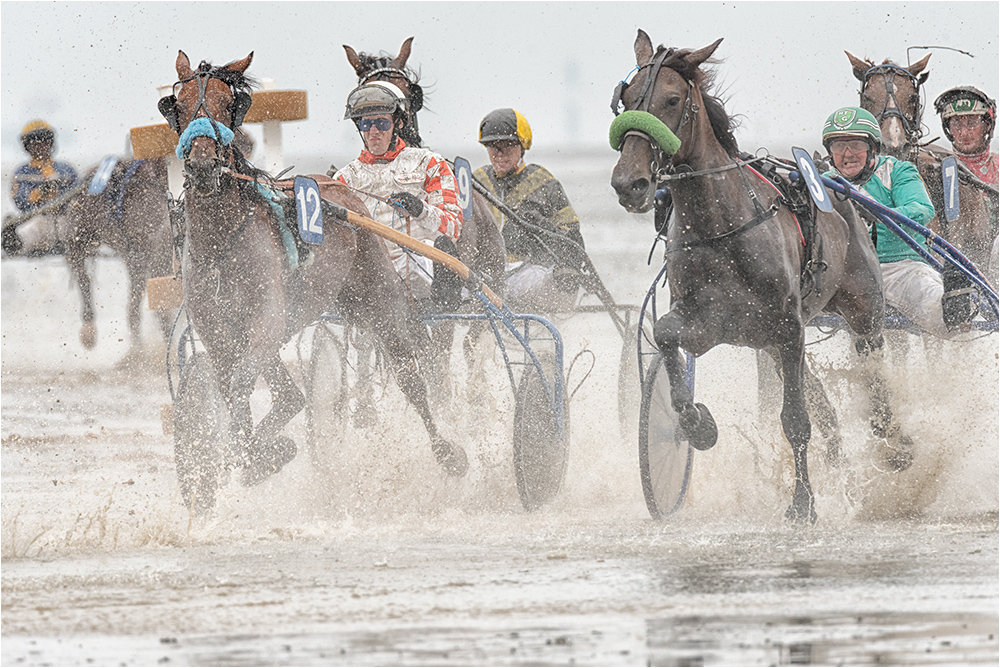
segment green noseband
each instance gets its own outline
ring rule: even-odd
[[[620,151],[624,135],[631,130],[637,130],[651,137],[664,153],[669,156],[676,154],[680,147],[681,143],[674,133],[661,121],[653,115],[645,111],[632,110],[624,112],[617,116],[611,125],[609,135],[610,144],[613,149]]]

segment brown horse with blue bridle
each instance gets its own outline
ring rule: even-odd
[[[654,335],[669,377],[671,401],[685,439],[697,450],[712,448],[719,432],[708,408],[695,400],[684,379],[680,350],[699,356],[721,343],[768,350],[778,358],[784,387],[780,422],[793,451],[796,484],[786,516],[797,522],[815,522],[814,496],[808,479],[807,453],[811,430],[804,389],[804,342],[806,322],[822,311],[842,316],[853,332],[855,347],[863,359],[864,383],[871,397],[872,424],[875,435],[891,441],[900,435],[889,405],[888,392],[880,364],[884,310],[879,263],[863,222],[848,203],[836,201],[832,212],[814,211],[816,239],[808,250],[799,216],[790,209],[787,199],[753,167],[755,160],[740,155],[730,119],[720,101],[709,93],[713,75],[703,68],[722,40],[698,50],[653,48],[649,37],[640,29],[634,45],[637,72],[630,83],[620,83],[613,106],[625,105],[611,129],[612,144],[622,152],[611,179],[621,205],[632,213],[651,209],[657,186],[668,186],[675,209],[667,231],[666,267],[671,299],[669,312],[655,323]]]
[[[217,68],[204,62],[193,70],[185,53],[178,52],[174,95],[161,101],[160,110],[179,134],[178,154],[184,159],[184,247],[182,267],[185,309],[210,358],[229,415],[233,449],[230,465],[243,468],[243,484],[254,484],[276,472],[296,455],[295,442],[279,434],[286,423],[303,408],[304,398],[279,357],[279,349],[289,338],[328,310],[336,309],[350,322],[357,322],[376,336],[408,401],[417,409],[431,439],[433,453],[448,475],[462,476],[469,466],[463,450],[440,436],[427,403],[425,383],[419,371],[416,352],[426,332],[412,314],[401,281],[390,264],[383,242],[371,233],[346,225],[330,225],[321,243],[312,246],[309,263],[298,264],[292,231],[283,226],[294,222],[292,201],[268,186],[269,176],[251,166],[231,141],[250,103],[252,81],[245,76],[253,55]],[[270,411],[254,426],[248,398],[261,374],[268,383],[273,401]],[[367,212],[360,200],[346,189],[327,183],[322,189],[324,200],[366,216]]]

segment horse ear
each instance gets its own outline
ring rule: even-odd
[[[234,72],[244,73],[250,65],[253,57],[253,52],[251,51],[248,56],[241,60],[232,62],[226,65],[224,68]]]
[[[639,67],[645,66],[652,60],[653,54],[653,50],[650,38],[642,29],[638,29],[638,33],[634,45],[634,50],[636,58],[636,62]]]
[[[358,76],[360,77],[364,69],[364,67],[358,55],[354,49],[347,45],[342,45],[345,50],[347,57],[349,63],[355,71]]]
[[[403,69],[410,55],[413,37],[411,36],[404,41],[401,47],[399,54],[391,62],[393,67],[399,69]]]
[[[871,62],[860,59],[845,51],[844,53],[846,54],[852,66],[854,76],[859,80],[863,80],[865,71],[866,72],[875,65]]]
[[[720,38],[713,43],[689,54],[684,60],[691,65],[696,68],[710,58],[724,38]]]
[[[932,54],[929,54],[919,61],[909,66],[907,70],[915,77],[926,68],[929,59]],[[926,79],[926,73],[925,76]]]
[[[190,66],[190,62],[185,53],[181,50],[179,50],[175,65],[176,72],[179,79],[185,79],[191,76],[193,73]]]

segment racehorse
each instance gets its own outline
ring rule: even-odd
[[[992,228],[990,214],[980,190],[973,185],[975,179],[959,169],[959,213],[956,219],[949,222],[945,217],[944,188],[942,178],[942,160],[953,153],[933,144],[921,146],[919,142],[925,133],[922,124],[923,106],[920,87],[927,80],[929,72],[925,71],[930,55],[907,67],[900,66],[888,59],[878,66],[872,61],[860,59],[845,51],[855,76],[861,82],[860,106],[873,114],[880,123],[883,152],[916,165],[934,204],[936,216],[927,226],[951,243],[978,266],[985,266],[989,259],[989,252],[997,231]]]
[[[184,300],[189,317],[210,358],[230,420],[236,466],[243,467],[242,484],[257,484],[295,457],[295,442],[279,433],[286,423],[303,408],[304,398],[279,357],[279,349],[289,338],[333,306],[351,323],[360,324],[376,335],[408,401],[416,408],[428,432],[435,457],[449,475],[462,476],[469,466],[464,451],[439,435],[427,402],[426,388],[416,362],[416,348],[426,333],[411,313],[401,281],[393,269],[382,241],[368,232],[341,225],[330,225],[323,243],[312,246],[311,261],[294,267],[292,241],[283,242],[281,214],[294,200],[279,197],[264,185],[269,176],[253,168],[231,141],[251,100],[252,80],[245,76],[253,55],[217,68],[203,61],[195,70],[182,50],[176,60],[175,94],[160,101],[160,110],[179,134],[179,154],[183,152],[185,179],[184,202],[185,234],[182,264]],[[254,426],[248,398],[261,374],[269,385],[272,401],[270,411]],[[325,199],[367,216],[363,203],[345,188],[327,184],[321,189]]]
[[[105,245],[123,260],[128,278],[128,299],[127,318],[132,346],[138,345],[141,339],[141,323],[142,301],[147,279],[172,274],[172,238],[169,220],[167,175],[165,158],[143,160],[117,160],[102,192],[92,195],[85,189],[71,198],[62,210],[51,215],[37,215],[15,229],[6,229],[3,236],[4,250],[14,256],[51,252],[63,253],[80,292],[82,307],[81,343],[88,349],[95,347],[97,334],[90,276],[85,261],[95,255],[101,245]],[[158,311],[161,328],[166,336],[170,326],[170,312]],[[81,185],[91,182],[99,166],[93,166],[83,175]]]
[[[786,517],[797,522],[815,522],[814,496],[808,479],[807,452],[811,429],[804,393],[804,337],[806,322],[821,310],[841,315],[852,330],[871,399],[871,420],[875,436],[899,442],[899,428],[890,410],[888,392],[880,364],[884,310],[879,265],[864,224],[850,205],[837,201],[834,213],[816,211],[814,248],[822,253],[808,257],[798,220],[772,185],[740,157],[731,121],[719,99],[710,94],[714,72],[702,69],[722,40],[698,50],[658,48],[655,53],[648,35],[640,29],[634,45],[637,69],[634,79],[615,90],[626,110],[611,128],[623,133],[611,182],[622,206],[632,213],[650,210],[658,184],[668,183],[674,205],[674,216],[668,230],[666,260],[671,299],[670,310],[654,324],[654,339],[663,356],[671,389],[671,402],[685,438],[700,451],[714,446],[719,433],[708,408],[695,402],[684,380],[680,348],[698,356],[721,343],[768,350],[778,358],[783,384],[782,429],[792,448],[796,483]],[[903,469],[910,463],[900,451],[895,468]],[[802,268],[811,266],[811,280],[804,280]]]

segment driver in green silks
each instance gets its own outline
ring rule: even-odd
[[[926,225],[934,216],[935,212],[929,196],[914,164],[890,156],[880,155],[881,134],[878,122],[872,114],[858,107],[844,107],[832,113],[823,127],[822,140],[835,168],[825,176],[841,176],[854,185],[862,194],[922,225]],[[876,251],[881,265],[886,303],[892,306],[925,331],[943,338],[953,338],[972,315],[967,279],[946,261],[943,277],[912,248],[881,222],[876,222]],[[910,236],[926,250],[926,241],[923,236],[914,234]]]
[[[473,176],[523,221],[543,231],[533,230],[513,220],[497,207],[490,206],[504,237],[507,253],[505,300],[517,311],[545,313],[570,310],[575,302],[581,276],[583,240],[578,216],[571,205],[561,184],[548,170],[536,164],[524,164],[524,153],[532,146],[532,133],[526,118],[512,108],[492,110],[480,123],[478,140],[487,150],[491,163],[476,170]]]

